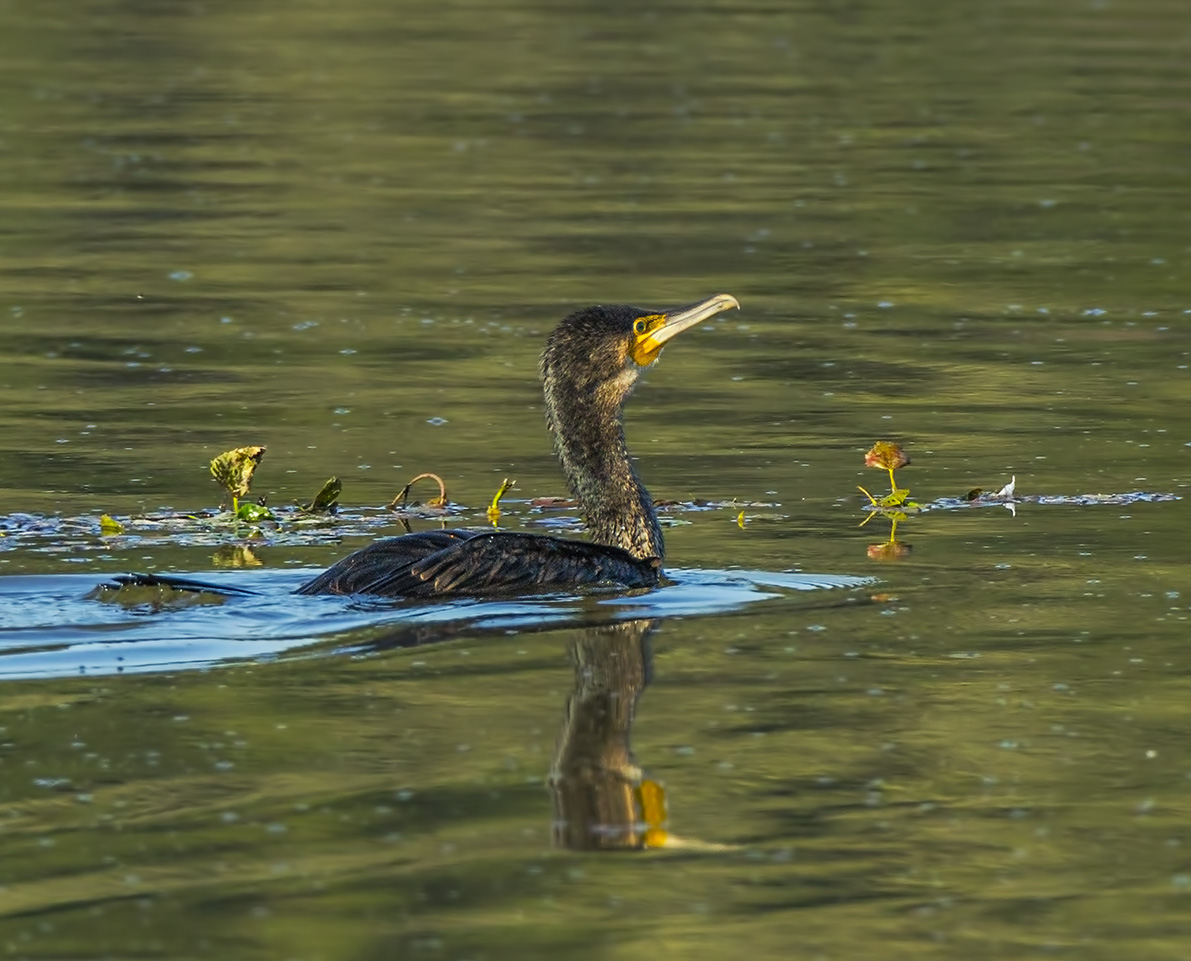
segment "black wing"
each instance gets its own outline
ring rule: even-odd
[[[396,571],[407,570],[418,561],[473,538],[479,532],[464,530],[440,530],[382,539],[354,552],[336,563],[325,571],[296,589],[296,594],[343,594],[370,593],[365,586],[382,577]]]
[[[657,586],[661,563],[656,559],[640,560],[618,548],[538,535],[502,532],[441,531],[382,540],[354,553],[297,590],[304,594],[366,594],[392,597],[477,596],[527,593],[597,586],[628,588]]]

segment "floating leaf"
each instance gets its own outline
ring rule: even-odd
[[[858,485],[858,489],[868,497],[871,505],[879,510],[900,507],[908,504],[909,489],[894,489],[890,494],[877,498],[864,488]]]
[[[558,496],[546,496],[534,498],[529,502],[530,506],[538,508],[553,508],[560,509],[573,508],[578,506],[576,500]]]
[[[249,523],[256,523],[262,521],[275,519],[271,511],[265,505],[246,502],[238,505],[234,513],[235,519]]]
[[[103,514],[100,519],[100,531],[102,535],[107,536],[125,534],[125,526],[107,514]]]

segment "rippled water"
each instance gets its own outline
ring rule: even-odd
[[[87,575],[45,575],[0,578],[0,595],[5,601],[6,621],[0,633],[0,651],[8,678],[84,674],[88,675],[213,666],[222,662],[289,654],[300,657],[338,655],[345,650],[421,646],[466,636],[506,635],[576,625],[612,624],[631,619],[685,617],[727,613],[788,592],[846,591],[873,583],[873,578],[752,571],[668,571],[665,588],[626,595],[553,596],[501,600],[461,599],[435,604],[398,602],[373,598],[287,596],[317,571],[309,570],[281,575],[209,579],[209,584],[258,591],[261,596],[230,597],[153,587],[106,586]]]
[[[524,958],[780,956],[1183,958],[1187,952],[1191,570],[1187,500],[1077,502],[1075,494],[1186,494],[1191,480],[1191,343],[1185,110],[1191,35],[1180,3],[795,4],[784,7],[329,4],[163,5],[0,1],[0,479],[0,943],[10,957]],[[455,505],[441,522],[475,524],[503,477],[516,478],[502,526],[567,532],[575,512],[535,508],[532,498],[565,493],[542,422],[535,356],[557,318],[586,302],[679,303],[731,291],[744,305],[676,341],[630,401],[626,429],[643,478],[666,501],[669,586],[650,593],[423,606],[286,596],[310,572],[402,524],[382,508],[416,472],[441,473]],[[345,481],[339,519],[245,531],[142,519],[215,506],[209,458],[246,443],[269,447],[253,488],[276,506],[307,500],[332,473]],[[888,437],[914,457],[897,479],[923,505],[1005,485],[1060,501],[935,509],[899,522],[867,517],[857,485],[882,493],[887,479],[860,466],[871,442]],[[261,598],[92,597],[94,586],[125,570],[177,571],[265,591]],[[127,528],[105,535],[104,512]]]

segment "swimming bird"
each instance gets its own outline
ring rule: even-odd
[[[649,587],[658,584],[665,551],[662,532],[650,496],[631,463],[623,431],[622,410],[642,371],[653,365],[669,340],[711,316],[740,305],[732,295],[721,294],[682,308],[661,311],[627,306],[593,306],[576,311],[560,322],[548,339],[540,361],[547,423],[570,490],[578,503],[590,540],[582,541],[517,532],[457,530],[435,531],[382,539],[350,555],[297,589],[298,594],[360,594],[403,597],[510,594],[590,586]]]
[[[685,307],[660,311],[623,305],[585,307],[569,315],[552,331],[540,359],[547,425],[570,490],[578,503],[589,541],[509,531],[440,530],[381,539],[349,555],[298,588],[295,593],[307,595],[336,594],[415,598],[503,595],[567,590],[579,587],[641,588],[659,584],[665,551],[662,532],[651,499],[630,460],[623,431],[623,407],[643,371],[656,363],[662,350],[674,337],[724,310],[740,306],[732,295],[720,294]],[[119,583],[154,583],[190,589],[226,589],[176,578],[131,575],[114,579]]]

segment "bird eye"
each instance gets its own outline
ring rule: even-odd
[[[638,319],[634,325],[634,329],[637,334],[643,334],[646,330],[646,323],[644,319]]]

